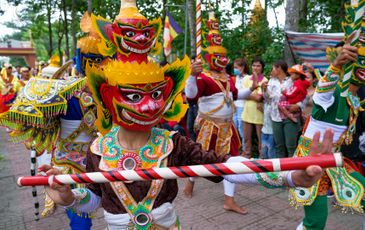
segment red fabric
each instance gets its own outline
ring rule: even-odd
[[[310,84],[308,81],[299,79],[293,83],[293,86],[289,92],[283,92],[283,94],[286,98],[290,105],[291,104],[295,104],[304,100],[307,94],[307,89],[309,88]]]
[[[197,78],[197,82],[198,92],[197,96],[194,98],[188,98],[189,101],[197,101],[200,97],[205,96],[210,96],[214,94],[222,92],[218,85],[215,83],[213,79],[207,76],[203,73],[201,73]],[[235,127],[232,122],[232,126],[231,126],[233,133],[231,140],[230,147],[230,154],[233,156],[237,156],[240,154],[239,151],[241,144],[240,140],[239,135]],[[230,91],[232,92],[234,100],[235,99],[237,99],[238,90],[237,89],[234,82],[233,78],[232,78],[227,75],[229,84],[230,84]],[[215,148],[216,138],[216,134],[213,133],[211,140],[209,149],[212,150],[216,149]],[[226,82],[220,81],[223,87],[226,88]],[[198,136],[198,131],[197,134]]]
[[[0,113],[2,113],[6,112],[10,109],[11,105],[9,103],[14,99],[15,95],[16,94],[10,93],[9,94],[3,95],[0,94]]]
[[[198,92],[196,97],[194,98],[188,98],[188,101],[196,102],[202,96],[210,96],[214,94],[222,92],[218,85],[215,83],[213,79],[207,76],[203,73],[201,73],[197,78],[197,82]],[[236,89],[235,84],[233,79],[228,76],[228,81],[230,85],[230,91],[232,92],[234,100],[235,99],[237,99],[238,90]],[[226,82],[220,81],[223,87],[226,88]]]
[[[239,135],[233,123],[232,124],[231,128],[233,133],[231,138],[230,147],[230,152],[231,156],[238,156],[240,155],[239,148],[241,147],[241,143]],[[214,132],[213,130],[213,133],[211,137],[210,145],[209,146],[209,150],[215,150],[216,143],[217,139],[217,135],[216,134],[217,130],[216,127]],[[199,133],[197,130],[197,135],[199,135]]]

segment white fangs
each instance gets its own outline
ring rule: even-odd
[[[141,121],[131,117],[125,110],[122,110],[122,115],[128,120],[133,122],[134,123],[141,125],[149,125],[157,123],[159,120],[159,118],[156,119],[152,121]]]
[[[126,44],[123,37],[121,39],[121,44],[123,48],[131,52],[133,52],[139,54],[143,54],[149,52],[155,44],[156,42],[156,37],[154,40],[150,46],[150,47],[147,48],[142,50],[131,47]]]
[[[225,68],[226,66],[220,64],[218,60],[215,60],[215,65],[221,68]]]

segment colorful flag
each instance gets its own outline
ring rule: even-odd
[[[169,56],[171,52],[172,46],[172,42],[182,31],[182,30],[175,20],[174,20],[169,12],[166,12],[166,15],[164,27],[164,32],[163,39],[164,37],[164,42],[163,47],[164,45],[164,50],[165,56]]]
[[[313,67],[324,71],[328,68],[329,64],[329,60],[326,56],[326,49],[329,47],[333,47],[337,44],[342,41],[343,37],[343,33],[322,33],[324,34],[316,33],[303,33],[288,31],[286,31],[287,38],[292,51],[296,58],[298,58],[301,62],[301,63],[305,62],[312,63]]]

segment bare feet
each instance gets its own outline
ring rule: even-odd
[[[230,211],[236,212],[236,213],[244,215],[248,213],[247,209],[243,208],[236,204],[233,198],[234,197],[226,196],[225,194],[224,208],[225,210]]]
[[[188,198],[192,198],[193,190],[194,186],[194,182],[193,182],[188,179],[185,185],[185,187],[183,191],[185,196]]]

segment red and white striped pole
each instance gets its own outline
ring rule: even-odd
[[[17,182],[19,186],[45,186],[53,183],[62,184],[97,183],[104,183],[118,181],[138,181],[158,179],[172,179],[188,177],[204,177],[219,176],[231,174],[257,173],[268,172],[273,172],[293,170],[303,170],[312,165],[317,165],[323,168],[336,167],[340,167],[343,165],[343,161],[341,153],[336,153],[334,154],[328,154],[305,157],[297,158],[287,158],[263,160],[255,160],[231,163],[223,163],[200,165],[173,167],[158,168],[131,170],[120,170],[75,174],[66,174],[47,177],[45,176],[20,177]]]
[[[197,60],[202,60],[201,54],[202,46],[202,32],[201,25],[202,21],[201,12],[201,0],[196,0],[196,56]]]

